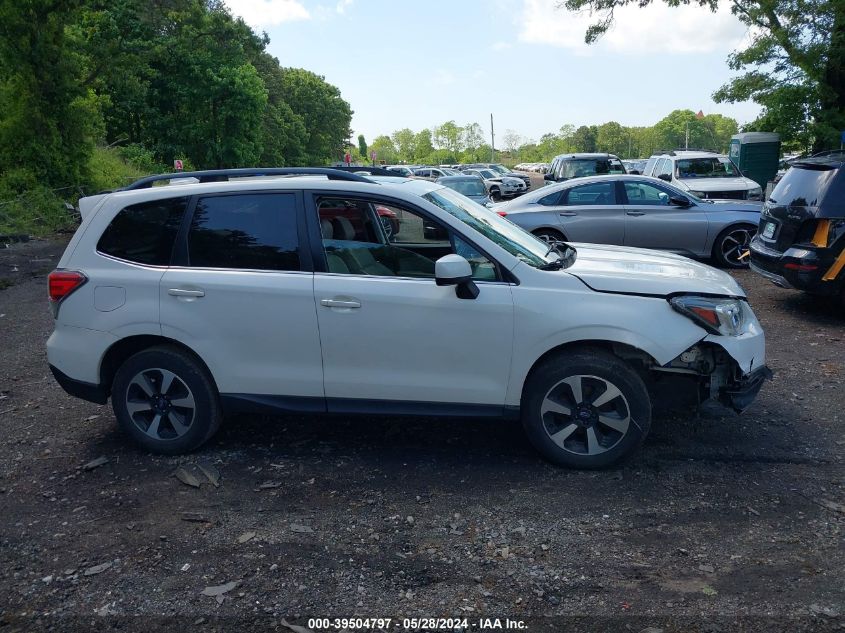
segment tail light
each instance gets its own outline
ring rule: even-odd
[[[58,304],[65,298],[71,294],[80,287],[87,281],[87,277],[82,273],[78,271],[55,270],[48,275],[49,298],[55,315],[58,309]]]
[[[499,210],[495,212],[500,216],[503,217],[507,216],[507,213],[508,212]]]

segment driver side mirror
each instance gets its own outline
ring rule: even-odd
[[[669,196],[669,204],[680,207],[687,208],[691,206],[691,202],[688,198],[681,196]]]
[[[435,262],[435,281],[438,286],[447,286],[452,285],[456,286],[456,294],[459,299],[475,299],[480,294],[477,286],[472,280],[472,270],[468,260],[456,254],[450,254],[442,257]]]
[[[663,174],[658,175],[658,178],[667,182],[671,182],[672,178],[671,174],[667,174],[663,173]]]
[[[554,182],[555,181],[554,174],[550,173],[546,173],[543,177],[544,181]]]

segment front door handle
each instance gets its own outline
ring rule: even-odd
[[[559,215],[562,216],[569,217],[573,216],[577,216],[577,212],[572,211],[568,211],[566,212],[560,212]]]
[[[199,298],[205,296],[204,290],[194,289],[170,288],[167,293],[172,296],[179,297]]]
[[[645,215],[645,212],[639,211],[627,211],[626,214],[630,216],[640,216]]]
[[[354,309],[361,308],[361,302],[354,299],[342,299],[336,298],[334,299],[322,299],[320,303],[323,307],[336,308]]]

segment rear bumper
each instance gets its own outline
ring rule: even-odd
[[[63,388],[65,392],[72,396],[98,404],[106,404],[108,399],[108,393],[106,389],[100,385],[85,382],[73,379],[68,376],[51,364],[49,367],[59,385]]]
[[[803,246],[793,246],[782,253],[771,248],[761,241],[759,236],[755,236],[750,243],[750,269],[781,287],[801,290],[809,293],[826,296],[835,296],[844,285],[845,275],[840,274],[838,278],[824,281],[823,278],[832,265],[830,249],[821,250]]]
[[[720,402],[726,406],[731,408],[740,413],[746,409],[755,399],[765,381],[772,379],[773,375],[771,370],[766,366],[762,366],[751,373],[725,386],[720,389],[719,398]]]

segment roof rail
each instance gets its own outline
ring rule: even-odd
[[[119,190],[125,191],[141,189],[150,187],[156,182],[168,180],[187,178],[196,178],[200,183],[211,182],[224,182],[236,177],[281,176],[322,175],[331,180],[337,180],[371,183],[374,182],[360,175],[330,168],[312,167],[293,167],[289,168],[243,168],[170,173],[144,177]]]

